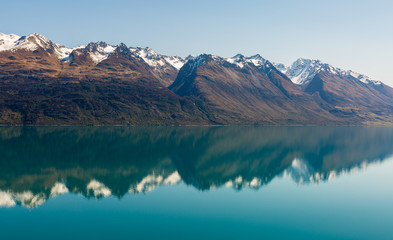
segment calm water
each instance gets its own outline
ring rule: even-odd
[[[221,239],[393,239],[393,127],[24,127],[1,127],[0,135],[0,239]]]

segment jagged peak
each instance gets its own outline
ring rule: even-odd
[[[242,54],[239,53],[237,54],[232,58],[237,59],[243,59],[246,57]]]
[[[201,64],[202,63],[215,62],[219,62],[221,63],[226,60],[225,59],[216,55],[208,54],[204,54],[206,53],[199,55],[193,59],[190,60],[190,61]]]
[[[224,58],[221,57],[216,55],[210,54],[203,53],[205,54],[200,54],[197,58],[199,57],[205,60],[215,61],[219,60],[223,60]]]
[[[3,51],[10,50],[14,47],[16,43],[21,37],[15,34],[10,34],[0,33],[0,51]]]
[[[184,59],[187,61],[195,58],[196,57],[190,54]]]
[[[260,54],[256,54],[249,57],[251,59],[258,59],[265,60]]]
[[[146,59],[144,58],[155,59],[159,59],[159,58],[164,56],[165,55],[161,55],[154,51],[149,47],[141,48],[143,47],[138,47],[134,48],[130,47],[130,51],[134,53],[140,57]]]
[[[91,42],[86,46],[84,48],[85,52],[86,50],[88,54],[95,64],[97,64],[108,58],[109,56],[115,52],[118,47],[117,46],[113,46],[105,42],[101,41],[96,41],[98,42]]]
[[[37,49],[38,47],[42,47],[44,49],[49,49],[54,47],[52,46],[55,46],[49,39],[44,36],[37,33],[33,33],[26,36],[22,36],[20,37],[16,35],[12,34],[7,35],[3,35],[3,37],[8,37],[8,43],[6,48],[0,49],[3,50],[7,50],[24,49],[33,51]]]
[[[91,42],[86,46],[101,46],[103,47],[110,46],[109,44],[103,41],[99,41],[95,42]]]
[[[15,39],[19,39],[20,37],[21,36],[11,33],[12,34],[8,34],[0,32],[0,39],[9,38]]]
[[[105,42],[101,41],[97,41],[99,42],[91,42],[84,48],[90,52],[99,52],[107,54],[108,53],[113,53],[116,48],[115,46],[110,45]]]
[[[271,63],[258,54],[252,55],[254,56],[247,57],[241,54],[237,54],[233,57],[229,58],[223,58],[219,56],[210,54],[201,54],[195,57],[194,57],[190,55],[190,56],[186,58],[187,60],[187,65],[188,65],[192,66],[192,70],[193,69],[211,61],[217,62],[221,64],[225,63],[225,62],[233,64],[240,68],[244,68],[246,66],[261,68],[265,69],[271,65],[273,65]]]
[[[213,60],[213,59],[212,55],[208,54],[200,54],[199,56],[193,57],[188,58],[188,59],[180,70],[180,72],[194,72],[199,66],[203,65],[207,62]]]
[[[69,58],[71,53],[73,49],[66,48],[65,46],[55,43],[54,43],[46,37],[37,33],[32,33],[28,35],[20,37],[14,34],[0,34],[0,51],[8,51],[6,50],[15,51],[21,49],[29,51],[34,51],[41,48],[48,52],[48,54],[54,54],[58,59],[63,60]]]
[[[186,60],[182,58],[177,56],[168,56],[160,54],[156,52],[149,47],[145,47],[145,48],[140,47],[132,48],[131,46],[130,50],[132,53],[141,58],[150,66],[155,68],[156,69],[164,69],[168,67],[168,66],[172,66],[178,70],[184,65],[185,61]]]
[[[32,33],[28,35],[27,34],[27,38],[31,37],[46,41],[50,41],[48,38],[42,35],[35,32]]]
[[[121,43],[117,45],[117,48],[127,48],[128,49],[127,45],[125,43],[121,42]]]
[[[130,50],[125,43],[121,43],[117,45],[116,44],[114,52],[116,52],[120,54],[125,55],[123,54],[127,55],[132,52]]]
[[[369,77],[359,73],[357,73],[351,70],[344,70],[342,69],[323,62],[321,60],[317,59],[298,58],[288,67],[283,64],[275,64],[276,68],[280,70],[281,72],[285,74],[291,79],[293,83],[300,85],[307,85],[319,72],[324,71],[344,77],[351,77],[366,84],[372,84],[376,85],[381,84],[381,82],[373,80]]]
[[[236,65],[241,68],[243,68],[247,65],[251,65],[257,67],[266,67],[266,63],[270,63],[260,55],[258,54],[253,55],[249,57],[247,57],[241,54],[238,54],[231,58],[227,58],[226,61]]]

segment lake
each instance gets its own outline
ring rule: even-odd
[[[393,127],[303,126],[280,127],[236,126],[202,127],[191,126],[187,127],[0,127],[0,239],[256,239],[393,239]]]

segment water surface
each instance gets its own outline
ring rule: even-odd
[[[0,217],[1,239],[101,239],[116,238],[139,239],[252,239],[393,239],[393,127],[247,127],[0,127]]]

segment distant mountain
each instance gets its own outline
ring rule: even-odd
[[[354,72],[350,70],[343,70],[325,63],[323,63],[319,60],[315,60],[299,58],[292,65],[287,67],[282,64],[275,64],[276,68],[286,75],[296,84],[304,86],[309,84],[310,82],[319,72],[324,71],[330,72],[334,74],[338,75],[342,77],[346,77],[355,79],[366,84],[371,84],[378,85],[382,83],[379,81],[372,80],[367,76]]]
[[[320,97],[323,103],[328,105],[333,109],[332,113],[339,117],[352,119],[356,118],[360,121],[382,121],[390,121],[393,111],[393,89],[379,81],[375,81],[364,75],[348,70],[343,70],[317,60],[304,59],[300,58],[293,63],[289,68],[281,64],[275,65],[280,71],[288,76],[294,83],[299,85],[304,92],[312,95],[316,95]]]
[[[371,79],[364,75],[340,69],[316,60],[299,59],[289,67],[279,64],[273,64],[259,55],[248,57],[239,54],[231,58],[226,58],[205,54],[183,58],[175,56],[167,56],[154,52],[151,48],[128,47],[124,44],[112,45],[102,42],[94,42],[74,48],[68,48],[36,33],[21,37],[13,34],[4,34],[0,33],[0,124],[369,124],[373,123],[384,124],[393,123],[393,89],[385,84]]]

